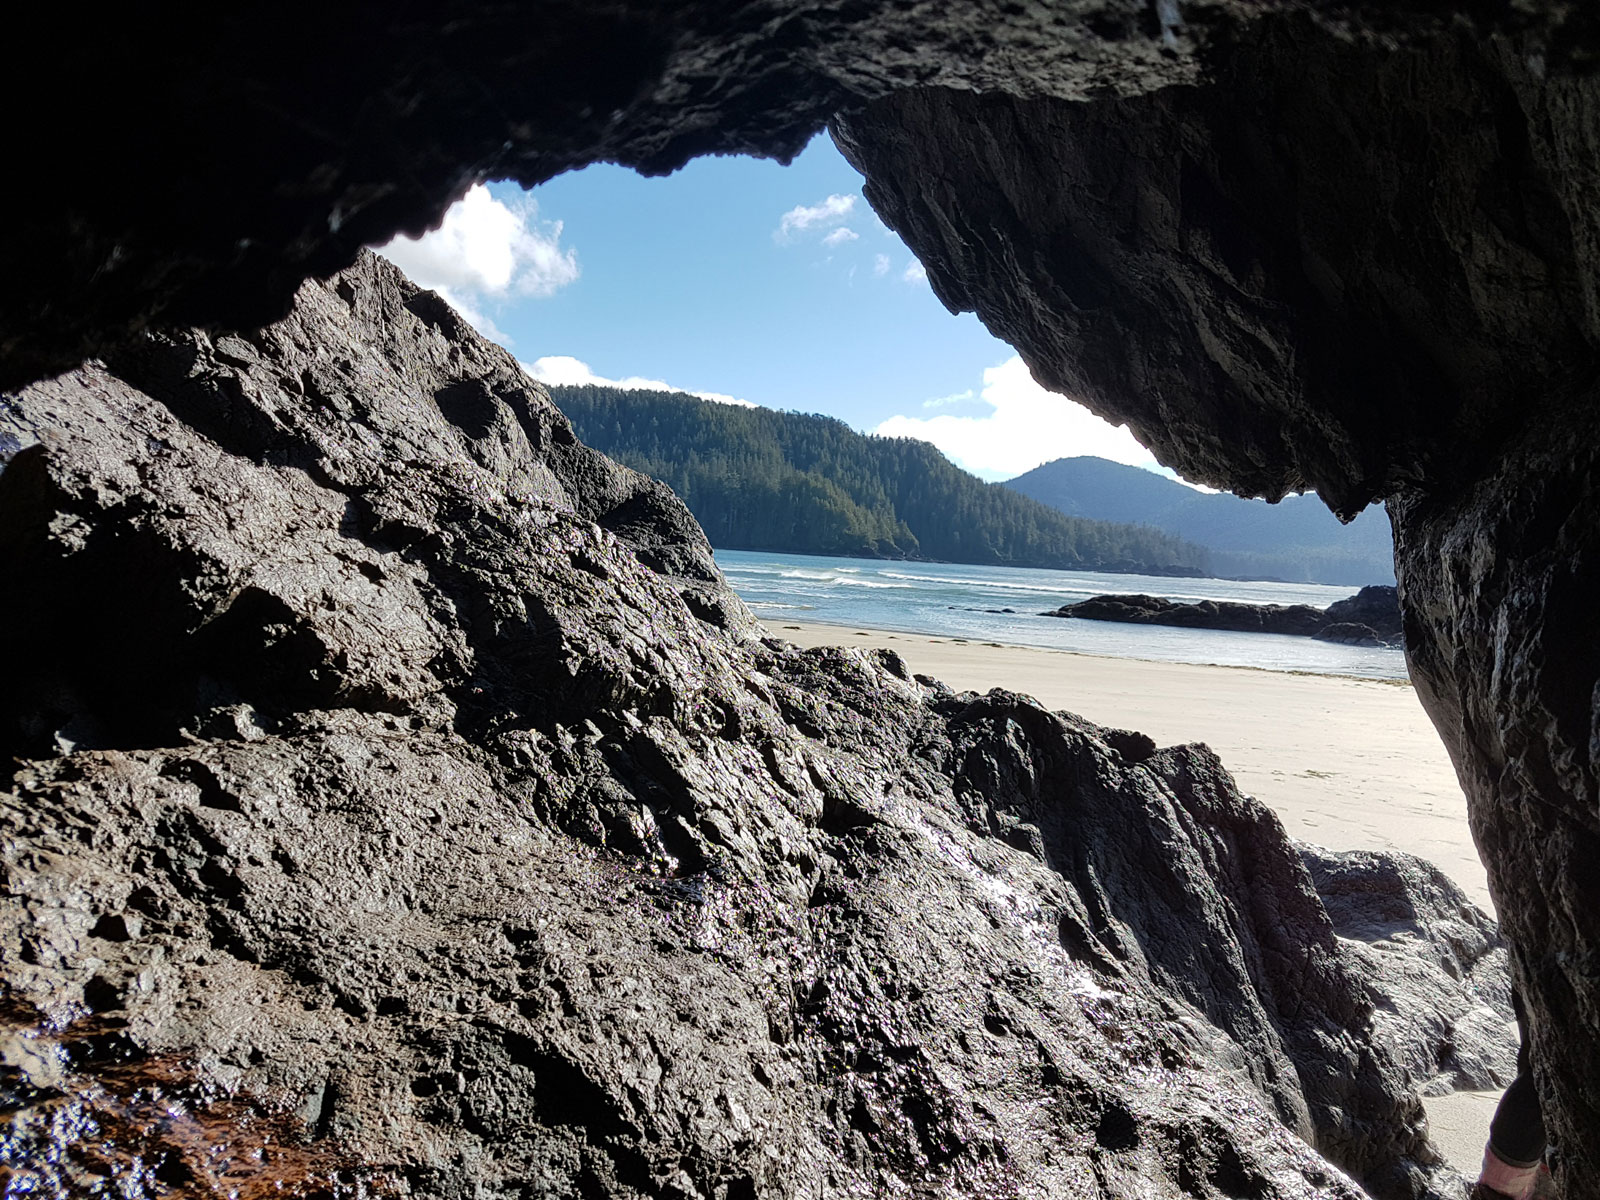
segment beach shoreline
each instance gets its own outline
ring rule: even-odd
[[[817,556],[720,550],[717,561],[729,583],[760,618],[775,625],[791,622],[831,625],[1044,648],[1088,655],[1203,664],[1211,663],[1392,679],[1406,677],[1404,654],[1393,647],[1351,644],[1289,633],[1060,618],[1061,607],[1105,596],[1149,594],[1174,604],[1214,603],[1286,610],[1301,606],[1323,610],[1352,598],[1346,589],[1325,585],[1230,581],[1206,577],[1174,579],[1163,587],[1130,575],[960,564],[919,566]]]
[[[1133,662],[1229,671],[1263,672],[1268,674],[1354,680],[1407,689],[1414,687],[1409,678],[1393,678],[1356,672],[1320,671],[1303,668],[1282,668],[1241,663],[1176,661],[1163,658],[1036,645],[1028,642],[998,642],[931,632],[874,626],[870,624],[809,618],[800,621],[790,618],[760,617],[764,626],[776,636],[784,636],[784,631],[799,631],[804,645],[855,644],[857,635],[898,639],[924,639],[931,643],[989,649],[1036,651],[1041,654],[1121,662]],[[844,631],[844,639],[837,642],[810,641],[829,632]]]

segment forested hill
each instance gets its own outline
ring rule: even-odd
[[[1036,567],[1127,570],[1152,573],[1205,574],[1210,564],[1204,549],[1152,528],[1072,517],[958,469],[926,442],[861,435],[837,419],[713,403],[683,394],[555,385],[548,390],[584,442],[623,463],[663,480],[689,505],[715,547]]]
[[[1342,525],[1316,495],[1291,496],[1274,505],[1225,494],[1206,494],[1147,471],[1092,457],[1055,459],[1003,485],[1072,516],[1148,524],[1207,547],[1217,574],[1348,585],[1393,583],[1393,550],[1388,518],[1380,506],[1368,509],[1348,526]]]

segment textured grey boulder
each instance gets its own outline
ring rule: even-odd
[[[1282,826],[1202,747],[1164,748],[1004,693],[955,695],[888,655],[769,642],[717,576],[702,536],[671,493],[587,450],[513,360],[369,255],[330,283],[306,285],[290,318],[249,338],[167,333],[6,400],[10,455],[0,479],[0,619],[13,636],[5,714],[0,979],[6,994],[3,1150],[65,1195],[114,1178],[125,1195],[216,1181],[430,1195],[749,1196],[944,1195],[1353,1197],[1358,1191],[1313,1145],[1380,1197],[1444,1196],[1458,1184],[1432,1151],[1405,1061],[1387,1044],[1379,991],[1347,950]]]
[[[1415,856],[1364,851],[1336,852],[1304,844],[1298,848],[1350,961],[1372,990],[1377,1036],[1395,1060],[1403,1065],[1424,1095],[1441,1095],[1456,1090],[1505,1088],[1515,1078],[1518,1037],[1510,994],[1507,951],[1494,920],[1473,904],[1439,868]]]

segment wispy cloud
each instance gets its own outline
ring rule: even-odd
[[[823,244],[831,248],[836,247],[850,241],[858,240],[860,235],[850,228],[845,226],[840,226],[825,236],[822,240]]]
[[[927,276],[926,270],[920,262],[913,259],[905,268],[901,277],[903,281],[909,284],[914,284],[926,282]]]
[[[796,234],[805,232],[822,225],[835,224],[851,214],[858,197],[852,194],[833,194],[817,204],[797,206],[782,215],[778,229],[774,233],[774,238],[779,241],[790,241]]]
[[[1126,426],[1112,426],[1069,398],[1049,392],[1036,383],[1019,356],[983,371],[983,385],[978,398],[990,411],[970,417],[944,413],[931,417],[893,416],[872,431],[883,436],[911,437],[930,442],[957,464],[988,479],[1008,479],[1056,458],[1088,454],[1158,471],[1154,456],[1134,439]],[[924,403],[924,407],[936,408],[973,398],[970,391]]]
[[[579,279],[580,271],[576,250],[561,246],[562,222],[541,220],[536,202],[530,197],[510,205],[494,198],[484,185],[476,185],[447,211],[440,227],[416,239],[399,237],[376,249],[417,283],[438,292],[474,326],[496,340],[507,341],[483,310],[487,305],[515,297],[546,297]]]
[[[518,363],[531,378],[548,385],[591,385],[612,387],[624,390],[642,390],[686,393],[710,401],[743,407],[756,407],[753,402],[724,393],[683,388],[658,379],[635,376],[613,379],[596,374],[587,363],[570,356],[543,356],[531,363],[523,362]]]
[[[886,254],[879,253],[874,256],[873,276],[880,278],[884,276],[889,272],[891,263],[890,257]]]
[[[924,401],[922,407],[926,409],[936,409],[954,406],[973,399],[977,393],[970,388],[961,392]]]

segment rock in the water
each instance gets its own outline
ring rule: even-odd
[[[1385,646],[1399,643],[1400,620],[1393,587],[1364,587],[1359,593],[1324,610],[1307,605],[1282,605],[1206,600],[1184,603],[1144,594],[1103,595],[1065,605],[1040,615],[1128,623],[1303,636],[1361,646]],[[1363,616],[1372,623],[1358,623]],[[1380,634],[1379,627],[1391,633]]]
[[[1144,594],[1105,595],[1066,605],[1043,615],[1071,618],[1220,630],[1313,636],[1327,623],[1324,611],[1308,605],[1261,605],[1239,602],[1205,600],[1192,603],[1182,603]]]
[[[587,451],[511,359],[371,256],[327,284],[306,285],[290,318],[247,339],[167,333],[9,399],[2,420],[19,448],[0,475],[0,605],[16,680],[3,717],[7,772],[0,962],[12,1045],[70,1038],[108,1048],[71,1059],[8,1054],[7,1161],[50,1165],[65,1191],[138,1160],[159,1178],[209,1180],[257,1106],[290,1113],[309,1146],[294,1170],[418,1194],[736,1197],[884,1194],[1349,1197],[1359,1192],[1313,1145],[1379,1197],[1447,1196],[1457,1184],[1427,1143],[1421,1104],[1384,1038],[1380,1004],[1278,822],[1202,747],[1167,748],[999,693],[956,696],[885,652],[799,649],[767,640],[718,578],[700,535],[670,492]],[[113,1124],[90,1145],[47,1114],[108,1112],[130,1065],[165,1078],[174,1095],[233,1097],[201,1122]],[[262,1152],[252,1182],[288,1179],[286,1159]]]
[[[1374,636],[1384,639],[1395,639],[1401,636],[1402,624],[1397,587],[1385,585],[1370,585],[1362,588],[1353,596],[1329,605],[1325,612],[1326,619],[1337,624],[1352,624],[1365,626],[1372,630]]]

